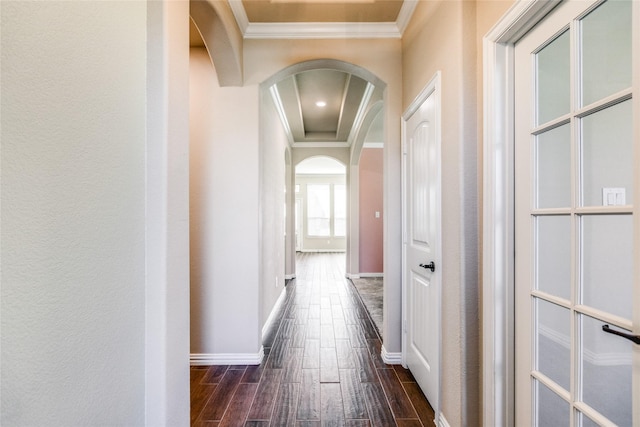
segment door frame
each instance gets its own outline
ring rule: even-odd
[[[482,425],[515,426],[515,329],[514,302],[515,270],[514,185],[515,181],[514,166],[515,111],[514,106],[515,44],[524,34],[541,21],[543,17],[559,4],[561,0],[518,0],[497,23],[483,39],[483,203],[482,284],[482,408]]]
[[[441,196],[441,171],[442,167],[441,152],[441,72],[438,70],[402,115],[401,134],[402,164],[401,182],[402,217],[402,250],[401,273],[402,299],[402,326],[401,349],[401,362],[403,367],[407,368],[407,332],[408,328],[407,309],[408,304],[407,297],[407,259],[406,252],[408,215],[407,208],[407,175],[408,171],[407,158],[407,135],[406,126],[408,121],[432,94],[435,98],[435,130],[438,162],[440,168],[436,185],[438,189],[438,202],[436,224],[437,234],[436,239],[439,252],[434,259],[436,266],[442,266],[441,209],[442,205]],[[439,331],[436,341],[438,345],[438,405],[433,408],[436,415],[436,425],[448,425],[442,417],[441,411],[442,381],[442,336],[440,332],[442,323],[442,291],[442,268],[437,268],[434,274],[438,274],[438,285],[436,290],[438,305],[438,312],[436,316],[438,323],[435,328]]]
[[[482,390],[483,424],[500,426],[515,425],[515,380],[514,363],[515,359],[514,282],[515,267],[514,248],[514,137],[514,94],[514,59],[515,43],[528,31],[542,20],[562,0],[518,0],[483,38],[483,194],[482,333],[483,337],[482,358]],[[636,254],[634,272],[636,278],[640,273],[640,254]],[[633,49],[637,49],[640,43],[637,28],[633,38]],[[634,72],[633,88],[640,88],[640,76]],[[640,228],[640,217],[634,213],[634,227]],[[640,124],[636,121],[634,125],[634,135],[640,135]],[[640,186],[636,186],[634,193],[635,200],[640,200]],[[640,109],[640,97],[634,97],[634,109]],[[634,9],[634,19],[640,19],[640,7]],[[640,58],[635,58],[633,65],[634,69],[640,68]],[[634,325],[640,324],[640,313],[635,313]],[[640,162],[640,149],[634,153],[636,163]],[[640,295],[634,295],[635,303],[640,303]],[[640,238],[636,237],[635,245],[640,244]]]

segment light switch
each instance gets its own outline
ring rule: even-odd
[[[375,213],[375,218],[380,218],[380,213],[381,212],[377,211]]]
[[[602,188],[603,200],[603,206],[611,206],[626,205],[626,192],[625,188]]]

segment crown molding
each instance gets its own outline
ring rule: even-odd
[[[337,23],[314,22],[308,23],[250,23],[241,0],[228,0],[232,12],[245,39],[324,39],[401,38],[419,1],[417,0],[405,0],[398,15],[396,22],[380,23],[353,23],[349,22]]]
[[[318,141],[316,142],[295,142],[292,144],[292,148],[346,148],[350,147],[349,143],[345,142],[324,142]]]
[[[400,38],[401,36],[396,23],[299,23],[249,23],[244,35],[244,39],[327,39],[372,38]]]
[[[229,4],[231,8],[232,12],[243,35],[245,34],[249,25],[249,21],[245,10],[241,0],[229,0]]]
[[[418,4],[418,0],[405,0],[402,6],[397,19],[396,23],[399,33],[402,35],[406,29],[413,14]]]

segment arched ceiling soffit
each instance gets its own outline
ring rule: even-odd
[[[228,3],[223,1],[209,0],[190,0],[190,13],[192,22],[190,39],[192,46],[198,43],[198,39],[194,31],[198,32],[204,45],[205,46],[214,65],[220,86],[242,86],[243,82],[243,37]]]
[[[361,157],[362,149],[368,144],[378,147],[384,144],[384,119],[383,110],[384,104],[381,99],[371,105],[366,114],[359,132],[353,144],[351,152],[351,165],[358,165]]]
[[[262,84],[262,89],[270,91],[288,136],[290,144],[293,148],[351,147],[361,132],[367,113],[374,104],[382,101],[386,84],[371,72],[353,64],[331,59],[319,59],[293,65],[279,72]]]

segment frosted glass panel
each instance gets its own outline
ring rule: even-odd
[[[537,206],[539,208],[571,207],[571,173],[570,126],[566,124],[539,135],[536,140]]]
[[[583,427],[600,427],[600,425],[592,420],[586,416],[584,414],[580,413],[581,425]]]
[[[565,32],[536,54],[537,102],[537,123],[541,124],[570,112],[570,44],[569,31]]]
[[[535,379],[534,381],[536,396],[536,426],[541,427],[557,426],[558,427],[569,426],[570,420],[570,413],[569,404],[547,387]]]
[[[570,327],[570,311],[565,308],[537,298],[537,319],[536,323],[537,337],[536,355],[537,369],[539,371],[554,381],[568,391],[570,388],[570,350],[571,346]]]
[[[633,182],[632,127],[632,104],[629,100],[585,117],[582,121],[583,144],[582,151],[583,206],[601,206],[607,203],[603,195],[603,190],[610,189],[621,189],[624,194],[624,201],[616,204],[632,204]]]
[[[536,285],[537,289],[568,300],[570,299],[571,257],[571,224],[569,216],[543,216],[537,218],[536,279]]]
[[[632,348],[633,344],[629,341],[602,331],[603,322],[581,314],[583,343],[580,353],[582,364],[582,400],[614,423],[620,426],[632,426]]]
[[[591,215],[582,217],[582,258],[581,262],[582,282],[582,300],[583,304],[629,319],[632,315],[633,223],[631,215]]]
[[[608,1],[585,17],[582,21],[582,55],[583,105],[589,104],[631,86],[632,69],[631,64],[631,58],[632,26],[631,1]]]

